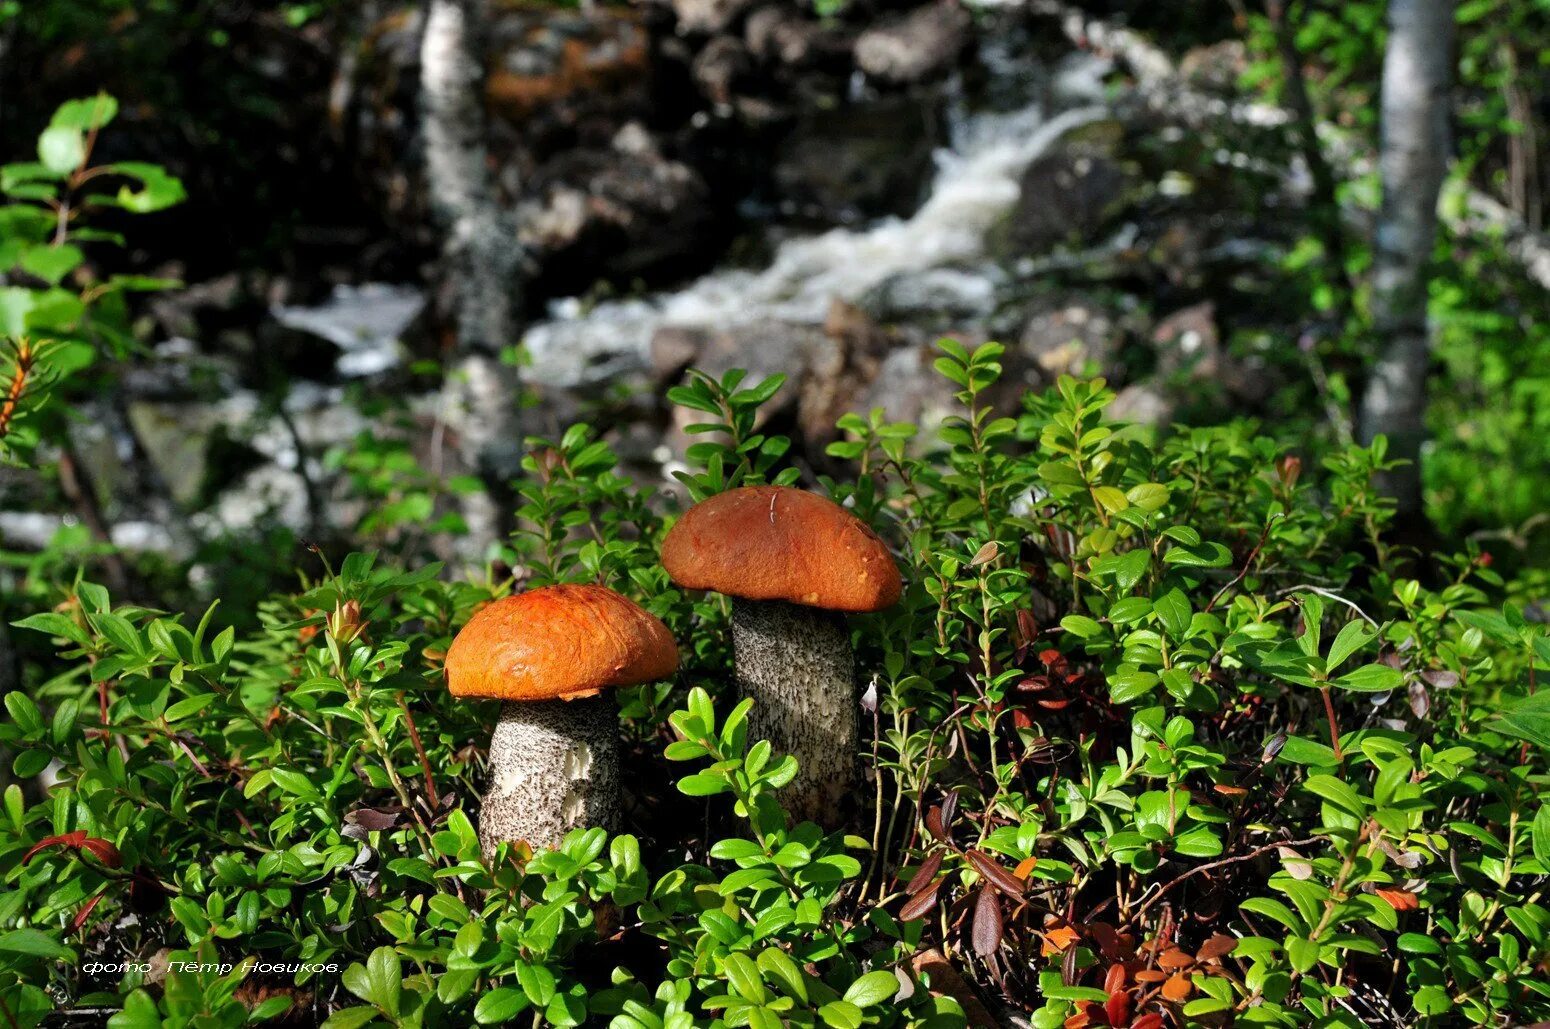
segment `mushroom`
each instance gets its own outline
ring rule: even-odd
[[[786,797],[788,811],[831,827],[838,824],[854,783],[859,736],[859,712],[850,635],[842,613],[879,611],[896,603],[901,593],[901,576],[885,545],[865,523],[830,500],[802,490],[779,486],[748,486],[715,495],[690,508],[667,534],[662,546],[661,563],[678,586],[731,595],[735,675],[742,694],[756,700],[748,721],[750,739],[767,738],[777,752],[793,754],[799,762],[799,775]]]
[[[446,658],[448,689],[456,697],[504,700],[490,746],[490,786],[483,800],[479,834],[486,857],[502,842],[524,841],[534,849],[556,846],[570,829],[581,826],[615,827],[619,812],[618,714],[604,688],[650,682],[673,674],[678,664],[677,646],[665,625],[629,599],[598,585],[555,585],[495,601],[476,613],[454,639]]]

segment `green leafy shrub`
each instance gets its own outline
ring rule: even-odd
[[[1181,431],[1157,445],[1105,419],[1105,384],[1071,380],[1007,413],[986,406],[1002,349],[945,343],[938,364],[963,406],[932,438],[876,415],[847,415],[821,485],[894,545],[908,588],[896,609],[853,619],[866,724],[864,816],[842,833],[790,822],[779,802],[795,764],[746,734],[747,705],[732,695],[724,600],[675,590],[655,560],[670,513],[618,472],[611,450],[586,425],[532,444],[519,490],[521,528],[495,570],[475,580],[384,567],[359,554],[322,580],[265,603],[250,634],[115,604],[102,587],[78,580],[54,609],[17,623],[59,645],[60,671],[9,696],[1,736],[20,781],[54,768],[52,787],[7,786],[0,826],[0,996],[10,1022],[33,1026],[54,1009],[116,1008],[110,1026],[232,1025],[279,1016],[331,1025],[610,1024],[618,1027],[960,1025],[980,1002],[1042,1026],[1494,1024],[1550,1018],[1550,912],[1539,900],[1550,862],[1550,808],[1543,804],[1550,708],[1532,686],[1550,653],[1532,582],[1505,583],[1476,552],[1409,560],[1388,546],[1389,509],[1370,484],[1385,448],[1348,448],[1311,469],[1242,426]],[[508,846],[484,862],[473,823],[493,705],[457,703],[442,689],[440,664],[453,634],[478,605],[512,590],[563,580],[602,581],[637,598],[674,629],[685,658],[678,680],[619,692],[629,794],[622,834],[577,830],[553,853]],[[707,416],[684,479],[693,496],[798,474],[755,416],[780,380],[745,386],[738,372],[720,383],[698,375],[672,399]]]
[[[0,292],[0,458],[24,457],[36,446],[46,413],[59,407],[61,380],[83,372],[103,358],[122,360],[134,350],[124,299],[125,292],[164,290],[170,282],[142,276],[116,275],[99,278],[89,271],[84,245],[124,245],[123,235],[100,225],[105,210],[147,215],[180,202],[184,195],[180,182],[156,165],[143,162],[91,163],[100,133],[114,120],[119,106],[113,97],[101,94],[61,104],[37,139],[36,160],[0,166],[0,273],[6,278]]]

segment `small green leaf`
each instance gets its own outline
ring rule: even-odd
[[[59,961],[73,960],[74,952],[54,938],[35,928],[19,928],[0,934],[0,951]]]
[[[1350,656],[1370,643],[1377,635],[1377,631],[1371,628],[1364,622],[1358,620],[1347,623],[1340,631],[1331,645],[1326,662],[1326,672],[1331,675]]]
[[[1386,665],[1374,663],[1359,667],[1348,673],[1333,680],[1333,686],[1356,692],[1388,692],[1401,686],[1404,681],[1403,673]]]
[[[1489,727],[1542,748],[1550,749],[1550,690],[1542,690],[1533,694],[1523,696],[1505,705],[1490,723]]]
[[[474,1018],[477,1023],[482,1025],[506,1023],[526,1009],[529,1005],[529,999],[523,991],[507,987],[499,987],[482,994],[474,1009]]]
[[[74,171],[83,163],[86,154],[83,134],[80,130],[66,126],[54,126],[44,130],[38,138],[37,151],[41,163],[51,172],[62,176]]]
[[[843,999],[862,1009],[891,1000],[901,988],[897,977],[892,971],[878,970],[866,974],[854,981],[845,991]]]
[[[844,1000],[837,1000],[821,1006],[818,1013],[824,1024],[834,1029],[858,1029],[864,1022],[864,1014],[856,1005]]]
[[[1367,805],[1349,785],[1331,775],[1325,774],[1317,774],[1309,777],[1303,784],[1306,789],[1351,814],[1361,817],[1366,813]]]

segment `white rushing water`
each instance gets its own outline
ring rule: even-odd
[[[768,267],[757,270],[731,269],[713,271],[682,289],[638,299],[605,302],[589,308],[573,298],[552,303],[549,318],[533,327],[524,340],[533,360],[532,378],[550,385],[572,387],[641,368],[647,363],[653,333],[662,326],[725,327],[773,321],[821,324],[833,298],[854,301],[885,282],[907,295],[927,298],[938,309],[988,313],[1002,272],[986,256],[986,236],[1018,200],[1020,175],[1027,165],[1071,130],[1104,116],[1104,108],[1086,105],[1048,118],[1037,104],[1017,111],[973,114],[954,120],[949,146],[936,153],[936,171],[928,198],[910,218],[887,218],[860,228],[841,228],[781,243]]]

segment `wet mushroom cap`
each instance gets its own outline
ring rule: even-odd
[[[454,639],[445,662],[449,690],[454,696],[515,701],[573,700],[593,695],[605,688],[650,682],[670,676],[678,667],[677,647],[666,625],[629,599],[605,587],[592,585],[556,585],[494,601],[475,614]]]
[[[753,600],[777,600],[835,611],[864,612],[885,609],[899,600],[902,586],[899,570],[885,545],[866,524],[839,505],[817,494],[783,486],[748,486],[715,495],[690,508],[671,529],[662,545],[661,562],[677,585]]]

